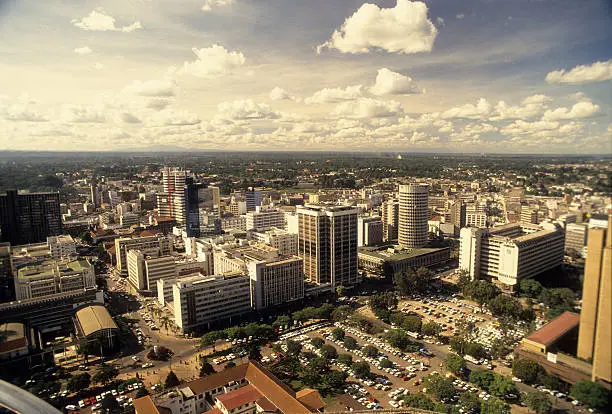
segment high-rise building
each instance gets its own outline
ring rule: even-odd
[[[303,259],[294,256],[274,261],[264,260],[252,260],[247,262],[248,273],[251,280],[251,306],[255,309],[259,310],[288,303],[294,301],[304,299],[304,275],[302,267]]]
[[[249,211],[246,215],[246,229],[249,230],[264,231],[273,227],[280,228],[284,228],[285,224],[285,213],[279,210],[272,208],[262,208],[259,206],[253,211]]]
[[[212,214],[219,217],[220,201],[220,191],[218,187],[213,187],[200,183],[195,183],[192,177],[188,177],[186,180],[185,192],[186,230],[189,237],[198,237],[206,233],[211,233],[211,225],[214,232],[214,222],[209,224],[208,216]]]
[[[428,206],[428,186],[419,184],[399,185],[399,218],[398,241],[401,246],[409,248],[420,248],[426,246],[428,239],[428,221],[429,217]]]
[[[583,359],[593,359],[592,380],[604,383],[609,390],[612,386],[612,360],[610,351],[612,347],[612,321],[610,317],[612,310],[612,216],[610,216],[607,229],[599,228],[590,228],[588,234],[587,255],[586,259],[579,333],[577,356]]]
[[[397,240],[398,236],[399,212],[399,200],[388,200],[383,203],[381,207],[383,227],[383,241]]]
[[[471,228],[465,227],[460,233],[459,268],[468,271],[472,279],[486,278],[491,279],[505,291],[514,291],[520,279],[535,277],[541,273],[561,265],[563,261],[564,243],[564,233],[560,227],[547,222],[543,226],[512,224],[487,229]]]
[[[170,217],[174,219],[176,223],[182,226],[186,224],[185,194],[186,184],[186,174],[184,170],[176,168],[164,167],[162,171],[163,193],[157,195],[157,202],[161,217]]]
[[[307,204],[298,207],[296,211],[298,218],[298,255],[304,259],[304,271],[307,281],[319,284],[331,284],[332,287],[353,285],[359,282],[358,263],[358,254],[357,225],[358,209],[348,206],[332,206]]]
[[[487,228],[487,214],[484,212],[467,211],[466,216],[466,226],[480,228]]]
[[[456,200],[452,205],[450,209],[450,222],[456,226],[460,229],[466,226],[466,204],[460,200]]]
[[[173,245],[171,240],[165,236],[157,235],[155,236],[128,238],[123,238],[115,239],[115,248],[117,260],[116,268],[118,272],[127,275],[128,269],[127,255],[129,250],[149,250],[154,249],[159,252],[159,255],[170,255],[172,252]]]
[[[256,207],[261,205],[262,201],[262,194],[261,189],[254,188],[250,186],[245,192],[246,210],[247,212],[251,211],[255,211]]]
[[[582,256],[584,253],[587,240],[587,225],[584,223],[579,224],[575,223],[570,223],[565,226],[565,250],[567,254],[573,252]]]
[[[10,190],[4,195],[0,195],[0,241],[5,241],[15,245],[34,243],[46,241],[47,237],[62,234],[62,222],[60,210],[59,193],[32,193],[20,194],[15,190]]]
[[[11,268],[11,248],[10,243],[6,242],[0,244],[0,303],[10,301],[14,299],[14,286]]]
[[[380,243],[382,242],[383,230],[383,225],[380,217],[374,216],[370,217],[358,217],[358,246],[369,246]]]

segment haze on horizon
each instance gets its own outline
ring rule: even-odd
[[[424,2],[404,0],[306,0],[194,0],[78,0],[69,5],[61,1],[0,0],[0,150],[26,150],[73,151],[167,148],[234,150],[408,151],[412,152],[598,154],[612,154],[612,8],[607,0],[433,0]]]

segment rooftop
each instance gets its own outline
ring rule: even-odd
[[[160,412],[153,402],[153,401],[149,395],[143,397],[134,399],[133,403],[136,414],[160,414]]]
[[[409,249],[403,248],[397,245],[387,244],[388,245],[374,246],[369,246],[359,247],[359,254],[365,254],[382,259],[394,261],[404,260],[444,250],[449,248],[421,248]]]
[[[245,386],[224,394],[218,396],[217,399],[226,409],[226,410],[230,411],[245,404],[254,402],[263,397],[258,390],[254,386],[249,384],[250,385]]]
[[[116,324],[104,306],[100,305],[93,305],[84,308],[76,312],[76,317],[85,336],[89,336],[91,334],[103,329],[118,329]]]
[[[528,340],[548,347],[553,344],[570,331],[578,326],[580,321],[580,317],[578,314],[570,312],[565,312],[526,338]]]

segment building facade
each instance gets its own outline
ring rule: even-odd
[[[59,198],[59,193],[27,193],[21,194],[14,190],[10,190],[4,195],[0,195],[0,241],[9,242],[13,245],[36,243],[46,241],[47,237],[62,234],[62,223]]]
[[[426,246],[428,239],[428,221],[429,217],[428,202],[428,186],[417,184],[399,185],[399,218],[398,241],[401,246],[409,248],[420,248]]]
[[[383,225],[383,240],[386,241],[397,240],[398,236],[399,216],[399,200],[388,200],[382,203],[381,210],[381,214]]]
[[[248,274],[251,280],[251,305],[254,309],[259,310],[284,304],[289,302],[304,299],[304,284],[303,261],[300,257],[291,257],[277,261],[252,261],[247,263]]]
[[[380,217],[358,217],[358,246],[368,246],[378,244],[382,242],[383,238],[383,225],[382,221]]]
[[[53,261],[39,265],[29,266],[25,266],[19,269],[14,279],[16,300],[20,300],[40,298],[60,293],[64,293],[96,287],[95,274],[93,266],[89,261],[85,259],[60,262]]]
[[[270,208],[262,208],[259,206],[253,211],[249,211],[246,215],[246,230],[264,231],[274,227],[277,228],[285,228],[285,214],[281,210]]]

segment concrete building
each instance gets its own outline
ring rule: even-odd
[[[526,224],[538,224],[538,210],[531,207],[531,206],[527,205],[523,205],[521,208],[521,214],[520,219],[521,223]]]
[[[513,292],[520,280],[524,278],[534,278],[539,274],[561,265],[563,260],[564,244],[564,231],[558,226],[547,222],[542,226],[526,225],[514,223],[488,229],[465,228],[460,231],[460,245],[459,268],[468,271],[472,279],[489,278],[503,290]]]
[[[47,244],[49,248],[51,258],[58,260],[61,259],[65,259],[76,256],[76,244],[72,236],[68,235],[61,235],[59,236],[53,236],[47,238]]]
[[[19,245],[46,241],[47,237],[62,234],[62,220],[60,210],[59,193],[19,193],[15,190],[10,190],[4,195],[0,195],[0,241],[9,242],[13,245]]]
[[[428,221],[429,217],[428,204],[428,186],[419,184],[399,185],[399,216],[398,241],[401,246],[408,248],[420,248],[426,246],[428,239]]]
[[[80,309],[75,313],[74,321],[77,338],[81,341],[85,341],[90,344],[91,350],[97,354],[102,355],[107,352],[111,352],[117,350],[119,346],[119,336],[120,332],[118,327],[105,307],[101,305],[92,305]]]
[[[460,200],[456,200],[450,207],[450,223],[456,226],[460,229],[467,226],[467,206],[464,202]]]
[[[284,230],[276,228],[271,228],[263,232],[257,232],[253,231],[248,234],[250,239],[260,243],[264,243],[278,249],[280,256],[292,256],[298,254],[298,237],[297,233],[290,233]]]
[[[130,213],[125,213],[119,216],[119,223],[121,227],[125,227],[138,226],[140,223],[140,218],[138,214]]]
[[[185,171],[177,168],[164,167],[162,170],[163,193],[157,194],[157,202],[160,214],[160,217],[169,217],[174,219],[176,223],[182,226],[186,224],[186,210],[185,199],[186,177]]]
[[[246,231],[246,217],[243,215],[239,216],[225,217],[221,219],[221,226],[222,230],[227,231],[232,229],[242,231]]]
[[[395,274],[421,267],[430,267],[442,264],[450,260],[450,248],[435,248],[405,249],[400,246],[386,245],[385,246],[369,247],[363,247],[359,249],[358,259],[359,269],[367,272],[372,275],[391,278]]]
[[[608,220],[608,229],[594,228],[589,229],[584,281],[583,286],[582,306],[580,318],[580,326],[577,355],[580,358],[593,360],[592,380],[600,382],[608,388],[612,390],[612,359],[610,351],[612,347],[612,321],[610,317],[612,310],[612,220]]]
[[[381,218],[376,216],[371,217],[358,217],[358,246],[368,246],[382,243],[383,239],[383,224]]]
[[[249,211],[246,215],[246,230],[264,231],[273,227],[280,228],[285,228],[285,217],[284,212],[273,208],[262,208],[261,206],[257,206],[254,211]]]
[[[115,249],[117,260],[116,270],[119,272],[127,276],[127,254],[129,250],[143,250],[145,251],[155,249],[159,250],[159,255],[171,255],[173,247],[172,241],[168,237],[160,235],[156,235],[154,236],[127,238],[123,238],[115,239]]]
[[[60,293],[64,293],[96,287],[95,274],[93,266],[87,259],[76,260],[63,262],[47,262],[41,265],[25,266],[19,269],[14,279],[16,300],[19,300],[40,298]]]
[[[344,206],[334,206],[306,204],[297,208],[298,224],[298,255],[304,259],[304,271],[307,281],[318,284],[329,284],[333,287],[338,286],[349,286],[359,283],[359,276],[357,262],[358,245],[357,234],[357,222],[358,210],[352,207]]]
[[[3,361],[18,358],[26,355],[30,352],[30,348],[25,326],[21,323],[2,323],[0,326],[0,338],[3,338],[0,342],[0,361]]]
[[[242,272],[235,272],[222,275],[208,276],[199,275],[178,279],[173,286],[173,303],[175,323],[184,333],[190,332],[195,328],[210,328],[212,324],[237,317],[251,311],[250,286],[250,279]]]
[[[587,225],[583,223],[579,224],[575,223],[570,223],[565,226],[565,252],[568,253],[574,252],[584,257],[585,253],[585,249],[587,241]]]
[[[397,240],[398,236],[399,216],[399,200],[389,200],[384,202],[381,207],[381,215],[383,226],[383,240],[386,241]]]
[[[246,212],[255,211],[256,207],[261,206],[262,200],[262,193],[261,189],[257,188],[249,187],[244,193],[244,197],[246,205]]]
[[[251,281],[251,305],[254,309],[259,310],[284,304],[289,302],[304,299],[304,285],[303,262],[301,258],[293,256],[285,259],[274,261],[270,261],[264,260],[247,262],[248,273]]]
[[[466,226],[470,227],[479,228],[487,228],[487,214],[483,212],[468,211],[466,214]]]

